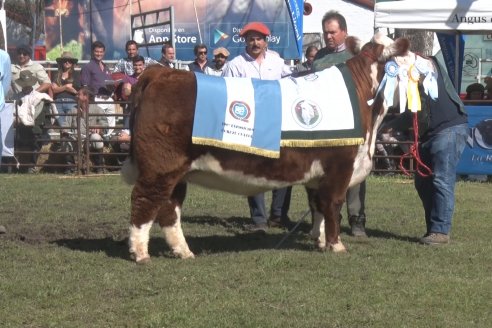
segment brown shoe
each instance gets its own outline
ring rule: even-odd
[[[448,235],[440,233],[430,233],[428,234],[427,234],[419,240],[420,243],[426,245],[442,245],[447,244],[451,241]]]

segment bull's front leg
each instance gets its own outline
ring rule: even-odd
[[[319,188],[316,200],[316,210],[313,216],[314,221],[313,224],[312,236],[317,237],[316,240],[318,247],[322,250],[329,250],[336,253],[341,252],[346,252],[346,248],[341,241],[340,234],[340,211],[345,200],[345,193],[340,191],[336,192],[330,188]]]

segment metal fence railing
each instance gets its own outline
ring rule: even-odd
[[[128,154],[128,143],[118,138],[119,132],[125,128],[124,123],[125,119],[129,114],[123,110],[130,103],[123,101],[108,102],[116,106],[115,114],[97,114],[97,116],[116,117],[116,124],[111,127],[113,133],[105,136],[100,142],[104,144],[102,149],[96,151],[91,145],[90,137],[84,136],[80,128],[81,114],[50,114],[47,110],[43,110],[36,121],[36,127],[27,127],[17,123],[14,128],[14,157],[2,157],[1,171],[5,173],[25,172],[68,173],[79,175],[93,173],[100,173],[117,172]],[[410,141],[393,141],[381,142],[376,142],[391,150],[384,152],[376,152],[373,158],[373,174],[400,174],[399,164],[403,153],[402,149],[408,148]],[[57,123],[56,116],[77,116],[77,127],[75,133],[66,133],[66,128],[61,126]],[[402,160],[406,169],[413,173],[415,166],[414,161],[408,154]],[[89,117],[95,115],[84,112],[84,121],[89,123]],[[88,130],[92,128],[107,128],[102,126],[87,126]]]

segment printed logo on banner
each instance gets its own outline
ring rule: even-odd
[[[301,99],[294,102],[292,109],[292,114],[296,123],[300,126],[306,129],[313,129],[321,122],[322,118],[321,112],[318,105],[312,101],[304,99]]]
[[[243,49],[245,40],[239,34],[242,28],[242,26],[230,24],[210,24],[210,40],[214,40],[214,45],[221,43],[228,48],[238,48]],[[273,49],[278,48],[276,49],[284,48],[289,46],[289,36],[291,32],[287,23],[280,23],[266,23],[272,32],[271,36],[267,36],[267,40],[270,48]]]
[[[214,32],[214,44],[216,44],[220,41],[227,39],[229,36],[229,35],[225,33],[218,29],[215,29]]]
[[[248,104],[240,101],[233,101],[230,106],[229,109],[230,114],[236,119],[241,121],[248,122],[248,120],[251,114],[251,112],[250,108]]]

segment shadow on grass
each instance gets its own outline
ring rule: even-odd
[[[274,249],[284,235],[277,233],[273,234],[269,233],[251,233],[245,232],[230,236],[220,236],[216,235],[206,236],[190,236],[186,237],[187,242],[191,250],[197,255],[250,251],[265,249]],[[111,238],[93,239],[73,238],[75,239],[60,239],[52,242],[59,246],[74,250],[86,252],[105,252],[108,257],[130,259],[129,254],[127,239],[118,241]],[[311,251],[315,248],[309,242],[307,235],[293,234],[281,245],[280,249],[291,249],[307,251]],[[173,257],[163,237],[151,237],[149,241],[149,252],[151,257]]]
[[[183,217],[185,224],[219,226],[225,227],[230,236],[212,234],[208,236],[187,236],[185,231],[185,236],[190,248],[196,255],[217,254],[231,252],[240,252],[267,249],[273,250],[286,235],[287,231],[279,229],[271,229],[266,233],[253,233],[244,231],[242,227],[245,223],[249,223],[251,219],[240,217],[220,218],[208,216]],[[61,239],[53,240],[54,244],[74,250],[86,252],[105,252],[108,256],[114,258],[129,259],[128,238],[118,240],[111,237],[103,238],[81,238]],[[280,245],[279,249],[286,250],[315,251],[314,243],[305,231],[295,231]],[[417,242],[419,238],[397,235],[393,233],[374,229],[367,229],[369,238],[357,238],[351,237],[349,243],[370,243],[372,238],[393,239],[408,242]],[[150,237],[149,244],[149,252],[152,257],[173,257],[163,237]],[[342,226],[341,232],[342,238],[347,242],[346,236],[350,233],[349,227]]]

